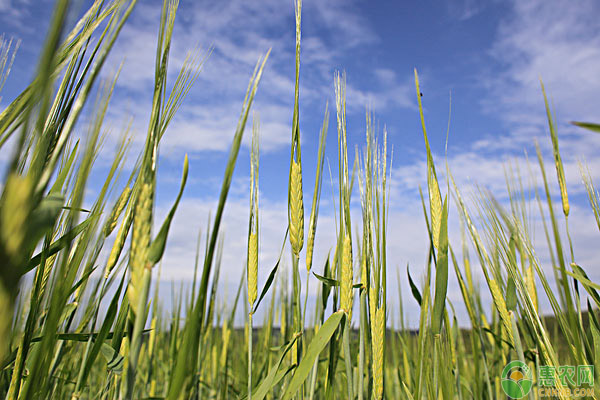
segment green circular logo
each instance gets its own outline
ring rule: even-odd
[[[528,395],[532,387],[532,373],[530,368],[523,362],[516,360],[517,361],[512,361],[505,366],[502,372],[501,379],[501,385],[506,395],[512,399],[521,399]]]

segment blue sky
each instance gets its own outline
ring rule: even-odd
[[[312,193],[319,130],[327,101],[331,112],[326,155],[334,170],[337,159],[333,81],[334,71],[346,71],[350,157],[364,142],[366,106],[372,108],[381,134],[385,125],[393,158],[389,243],[390,277],[410,263],[414,275],[420,277],[428,246],[417,188],[426,182],[424,147],[416,103],[413,69],[418,68],[428,129],[436,162],[443,163],[450,94],[452,105],[448,150],[449,165],[466,195],[473,193],[476,183],[490,189],[501,199],[504,194],[503,166],[512,161],[526,171],[525,151],[532,156],[536,137],[546,157],[549,176],[555,180],[539,80],[542,76],[556,111],[560,143],[573,205],[570,219],[578,261],[594,275],[598,232],[592,222],[576,161],[586,159],[596,183],[600,177],[600,137],[568,126],[568,120],[600,120],[600,3],[593,1],[486,1],[471,0],[391,1],[305,1],[303,6],[300,117],[307,211]],[[250,74],[259,56],[273,48],[253,109],[261,120],[261,283],[272,268],[285,231],[287,182],[294,81],[294,18],[292,1],[268,0],[252,2],[238,0],[208,1],[180,0],[170,66],[174,75],[189,50],[212,51],[193,89],[176,116],[162,143],[157,214],[159,222],[175,196],[184,153],[190,156],[190,180],[177,215],[163,265],[167,279],[189,279],[192,275],[197,230],[205,227],[209,211],[214,208],[230,144]],[[104,147],[107,162],[122,127],[131,117],[136,134],[130,159],[134,159],[143,139],[150,108],[156,38],[161,1],[140,1],[117,43],[103,76],[109,78],[121,61],[125,61],[107,121],[113,132]],[[0,109],[7,105],[31,80],[54,2],[43,0],[0,0],[0,34],[22,40],[12,72],[1,94]],[[232,292],[242,271],[248,208],[249,156],[249,133],[239,159],[225,218],[224,275],[221,280],[223,294]],[[335,238],[329,173],[325,173],[317,241],[316,266],[319,271]],[[451,210],[451,241],[460,246],[456,209]],[[534,232],[542,261],[547,260],[541,224]],[[455,282],[451,282],[449,297],[454,304],[461,302]],[[406,303],[412,301],[405,283],[401,283]],[[358,196],[355,192],[355,222],[359,221]],[[394,282],[389,301],[397,305]],[[97,173],[101,176],[104,158],[100,158]]]

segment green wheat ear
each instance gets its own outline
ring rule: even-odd
[[[131,192],[131,189],[128,185],[123,191],[114,206],[106,222],[104,232],[104,234],[107,238],[115,228],[118,222],[120,216],[124,210],[129,200]]]
[[[130,280],[127,292],[130,304],[135,305],[139,304],[143,282],[143,271],[147,268],[149,263],[148,258],[151,236],[152,220],[153,196],[153,185],[149,183],[143,183],[134,209],[134,213],[132,236],[132,243],[130,253]],[[137,312],[136,307],[132,307],[131,311],[134,315]]]
[[[290,210],[290,225],[289,229],[290,243],[295,254],[298,255],[302,249],[304,237],[304,211],[302,185],[302,172],[300,164],[294,160],[292,164],[290,179],[290,200],[289,204]]]
[[[373,345],[372,349],[373,355],[373,374],[374,378],[373,387],[373,398],[380,400],[383,398],[383,388],[384,366],[384,349],[385,331],[386,327],[385,322],[385,312],[383,307],[378,307],[374,314],[372,334]]]

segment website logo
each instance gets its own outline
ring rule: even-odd
[[[505,394],[512,399],[521,399],[528,395],[531,390],[533,381],[531,369],[523,362],[518,360],[514,360],[507,364],[502,371],[501,380],[501,385]]]

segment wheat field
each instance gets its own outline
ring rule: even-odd
[[[330,111],[325,110],[316,159],[314,187],[305,187],[299,109],[302,0],[295,0],[296,51],[294,104],[291,133],[285,236],[276,266],[260,265],[260,125],[250,112],[271,50],[257,61],[246,91],[204,248],[199,247],[192,288],[178,293],[168,310],[159,302],[160,264],[168,242],[171,224],[187,184],[189,161],[183,158],[180,188],[164,221],[154,218],[159,147],[171,121],[201,72],[203,58],[191,51],[173,83],[166,79],[178,1],[164,0],[159,19],[152,104],[142,153],[128,154],[129,135],[125,132],[105,178],[91,200],[85,196],[103,137],[106,113],[119,73],[109,82],[98,77],[137,0],[96,0],[70,32],[63,32],[70,1],[58,0],[35,75],[25,90],[0,113],[0,151],[7,153],[0,200],[0,396],[9,399],[469,399],[540,398],[544,386],[554,387],[557,398],[568,399],[578,386],[556,374],[541,382],[537,373],[530,379],[533,390],[516,397],[504,387],[506,378],[500,372],[511,360],[521,361],[525,372],[568,365],[593,367],[587,398],[597,398],[592,385],[600,369],[599,284],[591,281],[574,253],[568,223],[570,208],[555,119],[542,83],[540,93],[545,102],[556,176],[547,176],[540,150],[529,172],[542,182],[540,192],[527,193],[517,178],[507,180],[508,206],[483,190],[473,203],[466,201],[445,160],[434,159],[426,129],[418,72],[414,71],[415,95],[422,127],[427,183],[420,196],[429,242],[422,286],[410,274],[396,278],[410,281],[412,307],[418,306],[418,330],[390,323],[404,320],[402,310],[388,308],[390,299],[400,294],[388,292],[389,265],[387,243],[392,157],[385,132],[379,135],[367,111],[364,141],[356,151],[348,148],[346,117],[346,77],[339,73],[334,78],[335,104],[331,107],[337,129],[337,173],[335,242],[326,260],[314,256]],[[233,307],[226,312],[216,306],[221,253],[221,223],[244,135],[252,135],[247,252]],[[449,275],[455,275],[468,317],[468,330],[460,326],[453,306],[447,299]],[[584,164],[580,174],[600,231],[600,196]],[[537,249],[527,228],[532,214],[543,219],[548,249]],[[4,38],[0,48],[0,90],[9,73],[14,54]],[[94,109],[83,141],[77,139],[76,126],[88,102]],[[463,241],[449,242],[448,214],[462,221]],[[549,250],[554,276],[547,278],[539,252]],[[319,293],[313,309],[307,302],[309,287],[300,285],[304,277]],[[541,298],[551,304],[552,314],[544,316],[540,311]],[[577,122],[583,130],[600,131],[599,125]],[[351,196],[358,196],[359,214],[352,213]],[[473,281],[476,268],[485,277],[479,286]],[[561,193],[551,193],[551,179],[556,179]],[[252,319],[259,307],[266,318]],[[233,323],[243,313],[244,327]],[[126,167],[125,158],[136,160],[132,168]],[[122,172],[128,176],[124,186],[118,178]],[[279,268],[289,258],[291,269]],[[267,268],[267,280],[258,279]],[[532,200],[538,209],[525,206]]]

